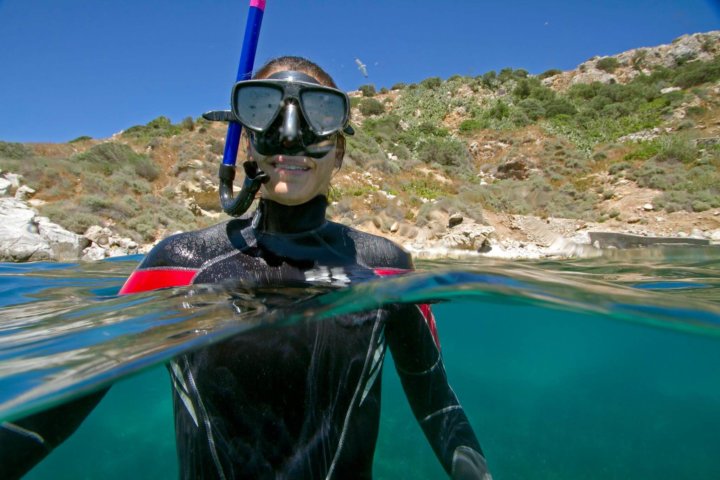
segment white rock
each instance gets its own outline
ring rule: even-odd
[[[77,260],[89,242],[85,238],[68,231],[51,222],[47,218],[38,216],[36,212],[23,202],[13,198],[1,198],[0,203],[0,261],[30,261],[49,260],[70,261]]]
[[[81,257],[83,251],[90,243],[86,238],[69,231],[56,224],[51,222],[47,217],[37,216],[35,219],[40,236],[47,240],[53,253],[52,259],[63,261],[71,261],[76,260]]]
[[[654,210],[654,206],[652,204],[648,203],[647,203],[642,206],[643,210],[648,211],[652,211]]]
[[[123,249],[119,247],[113,247],[107,250],[106,251],[106,256],[111,257],[124,256],[128,254],[128,252]]]
[[[663,94],[671,93],[672,92],[679,91],[682,89],[679,87],[667,87],[662,89],[661,89],[660,93]]]
[[[0,196],[5,196],[9,194],[11,190],[12,186],[11,182],[5,178],[0,178]]]
[[[111,230],[106,227],[102,227],[97,225],[89,226],[83,236],[102,247],[109,246],[110,242],[110,238],[112,234]]]
[[[105,258],[105,249],[96,244],[92,244],[92,245],[88,247],[83,250],[83,255],[80,260],[87,261],[97,261],[101,260]]]
[[[138,248],[138,244],[136,242],[129,238],[121,238],[117,240],[117,245],[121,248],[127,251],[130,251],[135,250]]]
[[[11,182],[12,189],[16,189],[20,187],[21,183],[22,175],[20,175],[12,173],[5,173],[4,175],[5,179]]]
[[[713,241],[720,241],[720,229],[718,229],[711,232],[709,232],[709,239]]]
[[[15,194],[15,198],[19,200],[28,200],[33,195],[37,192],[30,187],[26,185],[22,185],[16,190]]]

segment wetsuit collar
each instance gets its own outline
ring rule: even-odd
[[[325,196],[319,195],[308,202],[297,206],[289,206],[265,199],[260,200],[253,224],[258,231],[269,233],[300,233],[318,228],[324,224],[327,205],[327,200]]]

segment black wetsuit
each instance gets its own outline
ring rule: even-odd
[[[385,351],[389,347],[413,411],[444,468],[451,473],[455,449],[482,452],[460,404],[448,384],[434,330],[434,322],[428,306],[399,304],[323,321],[310,321],[285,327],[252,331],[175,359],[168,365],[173,381],[177,446],[182,478],[338,479],[371,478],[373,455],[379,426],[381,373]],[[255,285],[281,285],[297,282],[343,285],[412,269],[411,256],[390,241],[325,220],[326,198],[318,197],[306,204],[294,208],[263,200],[252,217],[231,220],[204,230],[170,236],[153,249],[123,287],[122,294],[175,285],[246,279]]]

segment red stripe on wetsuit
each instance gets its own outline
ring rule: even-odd
[[[194,269],[164,268],[152,268],[144,270],[137,270],[132,273],[118,293],[121,294],[127,294],[136,293],[164,288],[190,285],[194,277],[198,270]]]
[[[440,343],[435,319],[429,304],[419,304],[418,306],[429,328],[438,349],[440,348]],[[373,271],[380,276],[386,276],[403,274],[413,271],[408,269],[388,268],[378,268]]]
[[[194,269],[164,268],[153,268],[144,270],[137,270],[132,273],[118,293],[121,295],[136,293],[171,287],[185,286],[190,285],[198,270]],[[439,349],[440,344],[435,319],[429,304],[420,304],[418,306],[429,328],[437,346]],[[378,268],[373,271],[379,276],[386,276],[402,274],[410,272],[412,270],[392,268]]]

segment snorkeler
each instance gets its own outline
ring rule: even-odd
[[[453,479],[490,479],[485,458],[466,415],[447,380],[432,314],[427,305],[393,304],[365,312],[349,314],[322,321],[308,321],[277,329],[258,329],[178,357],[168,365],[172,381],[177,446],[181,478],[370,479],[379,427],[382,365],[389,348],[411,408],[441,464]],[[248,172],[260,179],[261,199],[254,213],[203,230],[173,235],[155,246],[120,290],[124,294],[189,284],[243,282],[258,286],[325,284],[343,286],[413,269],[411,256],[389,240],[326,220],[327,195],[332,175],[341,166],[345,147],[344,134],[349,134],[350,99],[318,65],[300,57],[283,57],[270,61],[256,73],[253,80],[239,81],[232,90],[232,112],[214,112],[209,117],[240,122],[247,132]],[[78,407],[87,414],[93,407]]]

